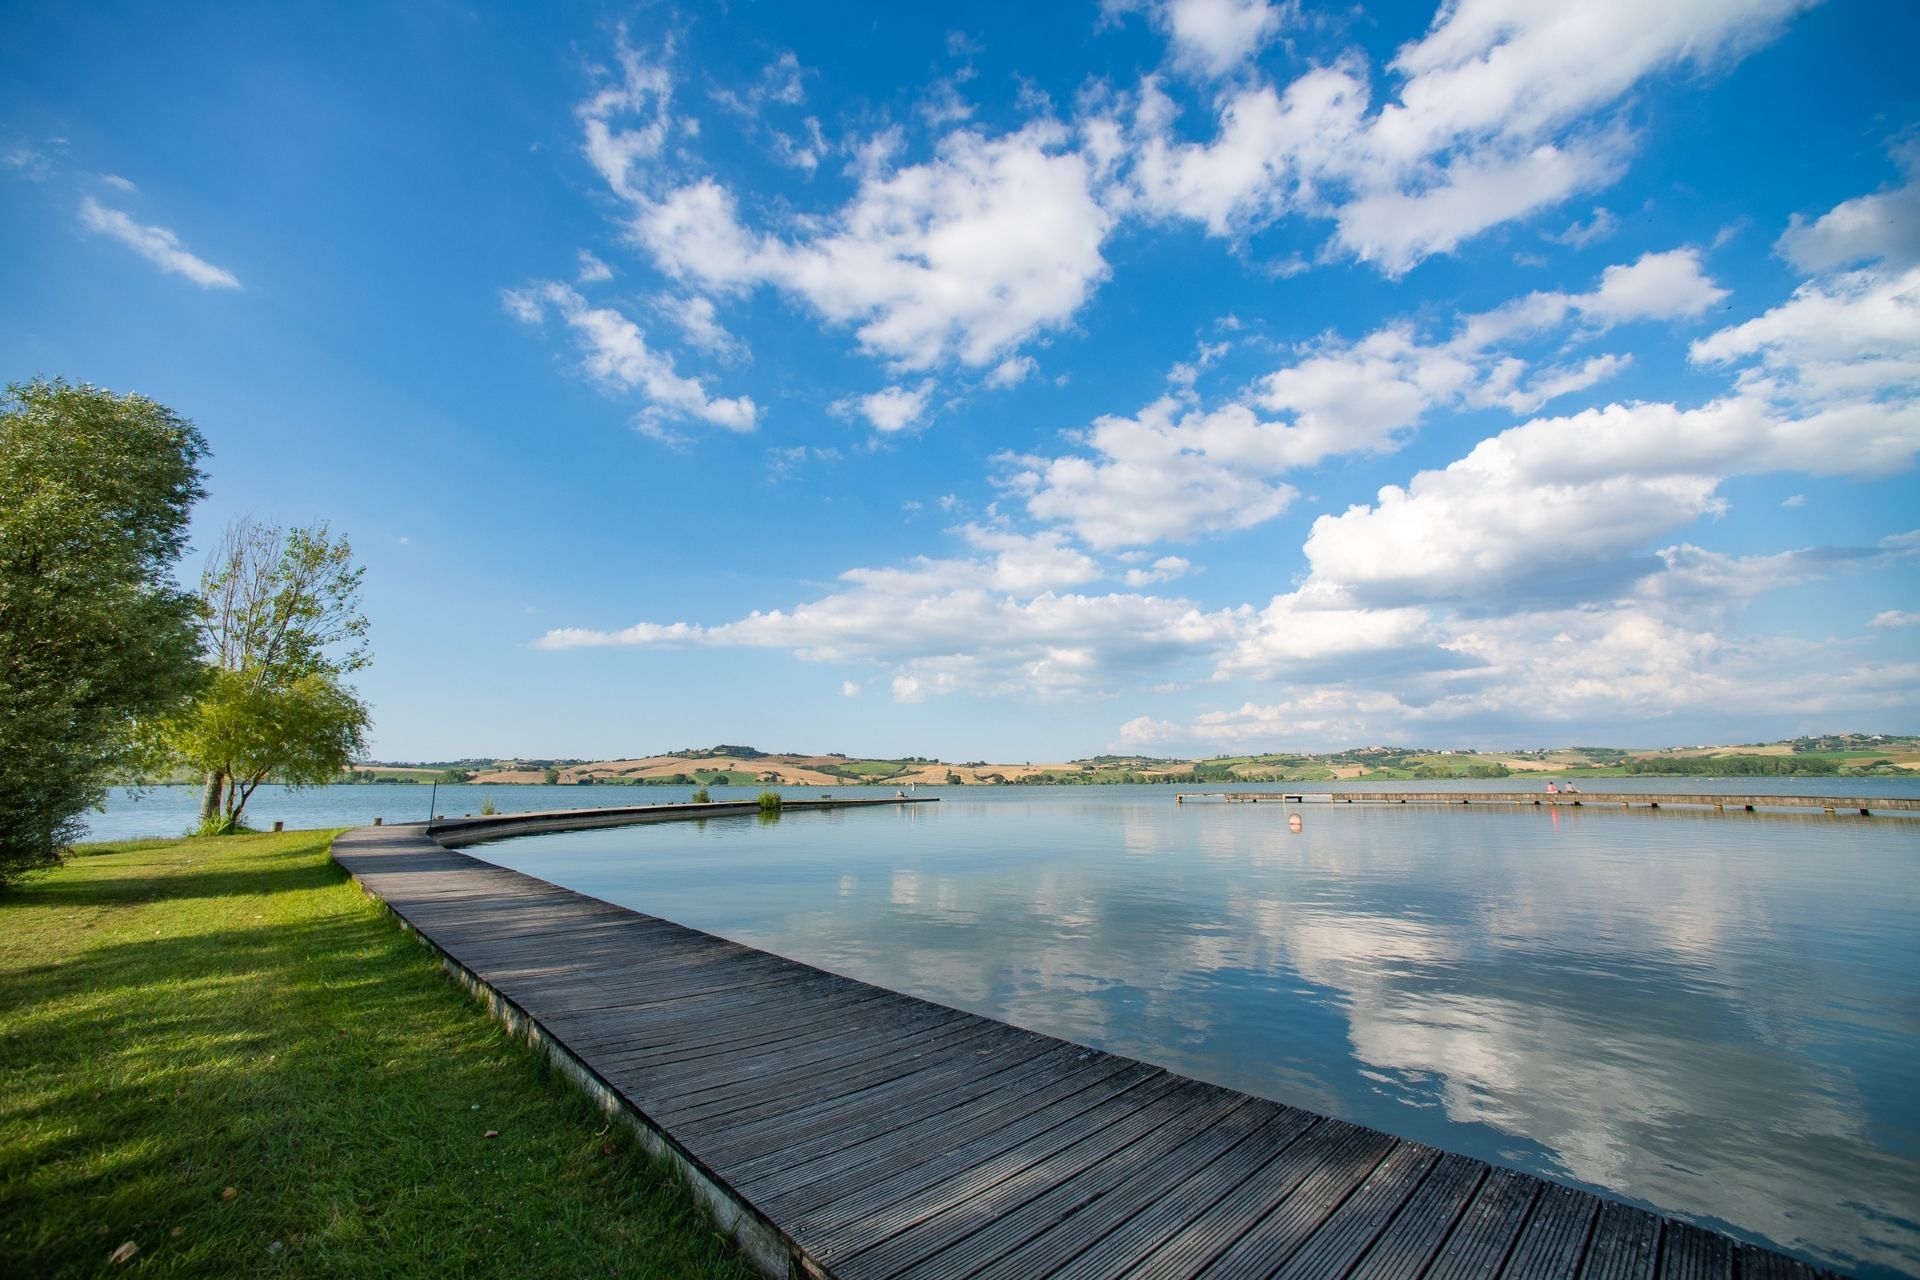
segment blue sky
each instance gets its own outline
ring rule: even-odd
[[[198,422],[215,449],[198,545],[238,515],[345,530],[365,566],[376,663],[363,677],[383,758],[503,754],[615,756],[724,741],[787,749],[1025,761],[1116,751],[1207,754],[1395,742],[1495,746],[1760,740],[1809,730],[1912,730],[1920,707],[1920,85],[1911,74],[1920,10],[1887,2],[1466,0],[1441,6],[1322,7],[1239,0],[936,6],[14,6],[0,63],[0,340],[7,379],[49,374],[152,395]]]

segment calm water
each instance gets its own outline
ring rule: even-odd
[[[1305,831],[1290,834],[1282,806],[1173,805],[1171,787],[949,789],[938,806],[735,819],[522,838],[470,850],[503,865],[802,961],[1455,1150],[1601,1189],[1865,1274],[1920,1274],[1920,820],[1789,815],[1304,808]],[[258,795],[254,820],[311,826],[423,818],[429,789],[399,784]],[[484,793],[504,811],[685,799],[675,788],[440,788],[441,813],[475,812]],[[196,791],[181,787],[113,801],[94,827],[102,837],[175,832],[190,824]],[[1614,788],[1920,795],[1912,781],[1620,781]]]
[[[1291,835],[1281,806],[1174,806],[1166,788],[960,792],[939,805],[518,838],[470,850],[504,865],[795,959],[1455,1150],[1602,1189],[1867,1273],[1920,1273],[1920,863],[1920,821],[1798,816],[1305,809],[1305,832]]]

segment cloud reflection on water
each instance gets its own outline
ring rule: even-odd
[[[696,840],[660,830],[596,837],[621,865],[599,865],[579,834],[497,845],[487,855],[636,907],[878,983],[1170,1066],[1186,1073],[1727,1224],[1839,1263],[1920,1271],[1912,1054],[1920,1053],[1916,952],[1920,889],[1911,867],[1920,826],[1801,817],[1308,810],[1306,831],[1288,834],[1280,807],[1078,803],[1050,798],[1027,805],[967,805],[756,832],[715,822]],[[728,893],[712,892],[723,861]]]

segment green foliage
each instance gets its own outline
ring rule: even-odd
[[[203,673],[195,659],[194,598],[174,585],[170,572],[185,548],[190,507],[203,493],[205,441],[191,423],[146,397],[42,379],[9,386],[0,401],[0,888],[35,868],[52,865],[80,831],[79,814],[102,800],[112,772],[141,764],[135,719],[167,710],[195,689]]]
[[[558,783],[560,778],[560,773],[557,768],[550,766],[543,769],[543,782],[548,785],[554,785]]]
[[[213,675],[190,708],[152,723],[148,737],[166,757],[204,772],[201,831],[235,831],[253,790],[269,778],[294,787],[332,782],[364,747],[370,713],[342,677],[367,665],[366,622],[357,602],[364,570],[354,566],[348,539],[333,536],[325,524],[290,530],[242,519],[230,527],[202,576],[200,607],[203,652]]]
[[[247,799],[269,777],[293,787],[325,784],[337,778],[342,762],[365,749],[364,733],[370,719],[365,705],[334,677],[316,671],[286,682],[263,681],[244,671],[216,671],[211,684],[186,712],[163,723],[166,740],[179,758],[231,780],[223,816],[211,824],[203,817],[203,833],[237,831]]]
[[[771,790],[763,790],[758,797],[758,808],[763,813],[779,813],[783,806],[783,799],[781,793]]]
[[[1509,777],[1512,772],[1505,765],[1496,763],[1479,763],[1463,765],[1429,762],[1415,766],[1410,772],[1413,779],[1420,780],[1451,779],[1488,779]]]
[[[1834,760],[1802,756],[1775,756],[1730,754],[1725,756],[1636,758],[1625,761],[1624,769],[1629,774],[1656,774],[1723,777],[1811,775],[1821,776],[1838,774],[1839,767]]]
[[[708,790],[703,786],[693,792],[690,798],[690,803],[701,804],[707,804],[711,802]]]
[[[498,814],[498,808],[490,796],[482,798],[479,810],[482,816],[493,816]]]

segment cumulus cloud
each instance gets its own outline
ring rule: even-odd
[[[1206,77],[1225,76],[1256,55],[1284,24],[1283,8],[1262,0],[1158,0],[1140,6],[1169,38],[1176,64]],[[1124,7],[1110,4],[1110,13]]]
[[[1426,340],[1408,322],[1395,322],[1354,342],[1326,339],[1303,348],[1296,360],[1258,379],[1239,401],[1204,411],[1186,394],[1163,397],[1133,416],[1107,415],[1073,438],[1082,451],[1052,458],[1034,455],[1005,458],[1001,483],[1039,520],[1067,525],[1094,546],[1106,549],[1250,528],[1284,512],[1297,492],[1282,476],[1337,456],[1393,450],[1436,408],[1500,406],[1520,415],[1612,377],[1628,360],[1612,352],[1537,369],[1513,353],[1513,346],[1579,324],[1578,338],[1595,338],[1621,322],[1691,318],[1726,294],[1706,276],[1697,251],[1683,247],[1607,268],[1590,292],[1535,292],[1488,312],[1461,317],[1448,337]]]
[[[830,321],[851,325],[863,348],[905,369],[925,369],[949,358],[974,367],[1000,364],[1018,342],[1068,321],[1109,269],[1099,251],[1113,221],[1091,192],[1092,173],[1063,127],[1045,120],[998,138],[967,129],[946,135],[934,160],[896,170],[881,168],[863,177],[856,195],[814,235],[787,239],[746,229],[731,193],[710,179],[679,187],[658,201],[640,200],[632,231],[664,270],[717,290],[769,284],[802,299]]]
[[[924,414],[935,385],[931,380],[924,380],[914,387],[894,385],[873,393],[836,402],[834,411],[843,415],[858,411],[878,432],[893,433],[917,424]]]
[[[1810,223],[1797,215],[1776,243],[1776,250],[1798,269],[1812,274],[1879,260],[1895,270],[1920,263],[1920,183],[1911,179],[1901,187],[1845,201]]]
[[[1912,611],[1888,610],[1877,614],[1869,621],[1868,626],[1878,629],[1894,629],[1920,625],[1920,612]]]
[[[556,281],[504,292],[503,303],[512,315],[526,323],[540,323],[550,306],[568,326],[583,354],[583,369],[604,386],[640,392],[648,403],[642,426],[657,431],[660,419],[691,418],[735,432],[753,431],[759,414],[751,397],[711,397],[699,380],[676,373],[672,357],[652,347],[638,324],[614,308],[593,306],[574,289]]]
[[[1920,265],[1895,273],[1864,270],[1809,281],[1798,288],[1790,300],[1752,320],[1722,330],[1692,344],[1689,355],[1696,363],[1725,366],[1748,362],[1740,383],[1749,393],[1785,405],[1831,408],[1836,416],[1816,423],[1838,431],[1840,417],[1854,417],[1857,429],[1848,443],[1868,451],[1852,464],[1820,469],[1870,471],[1903,465],[1910,454],[1916,398],[1920,398]]]
[[[1920,442],[1920,288],[1915,271],[1859,270],[1808,281],[1780,306],[1693,343],[1695,363],[1728,371],[1731,388],[1702,406],[1629,402],[1530,420],[1482,440],[1463,457],[1314,522],[1304,548],[1311,571],[1254,617],[1216,668],[1219,676],[1284,681],[1333,680],[1337,697],[1392,696],[1369,724],[1513,723],[1517,706],[1542,724],[1628,722],[1712,706],[1736,696],[1810,714],[1913,704],[1912,665],[1894,671],[1850,653],[1847,642],[1742,637],[1734,624],[1739,607],[1761,593],[1910,555],[1920,538],[1896,533],[1867,548],[1817,547],[1739,556],[1668,538],[1727,508],[1720,488],[1729,477],[1781,471],[1873,477],[1913,466]],[[1533,295],[1461,323],[1480,343],[1574,320],[1598,327],[1635,318],[1688,318],[1713,305],[1720,293],[1688,255],[1654,255],[1605,274],[1589,295]],[[1333,718],[1282,702],[1248,706],[1182,727],[1183,740],[1253,743],[1287,725],[1334,724]],[[1815,689],[1793,673],[1813,668],[1849,674]]]
[[[1149,82],[1127,128],[1138,155],[1131,178],[1138,199],[1149,211],[1198,219],[1214,234],[1239,236],[1288,213],[1334,220],[1336,246],[1395,275],[1500,223],[1522,218],[1613,180],[1632,151],[1631,133],[1610,113],[1637,81],[1677,66],[1719,67],[1771,38],[1809,0],[1727,0],[1683,6],[1636,0],[1599,9],[1577,0],[1469,0],[1443,6],[1425,36],[1401,48],[1386,69],[1398,79],[1397,95],[1374,108],[1371,70],[1354,59],[1308,70],[1283,87],[1260,83],[1222,98],[1212,140],[1197,144],[1175,139],[1175,112]],[[1562,233],[1570,244],[1597,240],[1609,223],[1597,212],[1592,223]]]
[[[1187,574],[1192,568],[1191,562],[1183,557],[1173,556],[1164,556],[1154,560],[1150,568],[1137,568],[1126,571],[1122,578],[1123,583],[1130,587],[1137,588],[1177,579]]]
[[[1130,593],[1089,594],[1071,589],[1103,576],[1099,565],[1052,533],[1028,536],[968,525],[960,532],[978,554],[945,559],[917,558],[900,567],[852,569],[840,575],[841,589],[788,610],[757,611],[722,625],[640,623],[614,632],[572,627],[552,630],[535,642],[537,648],[709,646],[784,649],[803,661],[888,666],[895,700],[914,701],[960,691],[979,696],[1025,693],[1046,696],[1096,693],[1125,680],[1205,658],[1219,649],[1243,620],[1238,611],[1203,612],[1187,601]]]
[[[240,289],[240,282],[233,273],[206,261],[188,250],[173,231],[164,227],[137,223],[124,212],[101,205],[90,196],[83,198],[80,207],[80,222],[90,231],[107,236],[129,247],[165,272],[181,275],[203,288]]]

